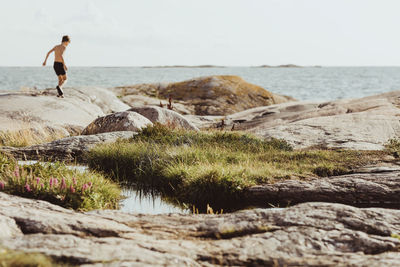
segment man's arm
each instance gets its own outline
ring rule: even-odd
[[[64,65],[64,68],[67,72],[68,69],[66,65],[65,64],[63,56],[61,56],[63,65]]]
[[[44,63],[43,61],[43,66],[45,66],[48,58],[51,53],[55,51],[55,46],[54,48],[50,50],[47,54]]]
[[[63,56],[65,50],[65,46],[62,51],[61,57],[63,65],[64,65],[64,68],[67,72],[68,69],[64,61],[64,57]]]

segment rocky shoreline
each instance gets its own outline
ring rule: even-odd
[[[27,199],[0,193],[0,245],[9,249],[43,253],[60,262],[89,266],[103,265],[110,266],[180,265],[187,266],[246,265],[262,266],[399,266],[400,230],[400,169],[397,154],[388,155],[372,166],[366,166],[345,175],[300,180],[292,179],[249,187],[243,199],[244,206],[298,205],[283,209],[255,209],[220,215],[149,215],[127,214],[116,211],[75,212],[41,201]],[[60,101],[51,90],[12,93],[0,95],[0,130],[3,144],[7,144],[7,138],[21,138],[35,145],[18,146],[0,146],[0,151],[19,159],[74,162],[85,162],[85,153],[98,144],[111,143],[121,139],[131,139],[141,128],[158,123],[195,131],[210,129],[247,131],[260,137],[285,139],[296,149],[323,149],[384,150],[387,143],[400,135],[400,91],[358,99],[350,99],[327,102],[305,102],[267,92],[236,77],[218,76],[199,78],[179,83],[138,85],[114,88],[66,88],[66,99]],[[359,207],[390,207],[391,209]]]

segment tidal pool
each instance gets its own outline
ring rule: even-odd
[[[139,191],[127,186],[122,186],[122,194],[124,197],[120,203],[120,210],[124,212],[131,213],[155,214],[176,213],[190,213],[189,209],[185,209],[177,206],[173,204],[169,203],[162,199],[161,195],[148,193],[145,194]],[[88,170],[88,166],[82,165],[66,165],[70,169],[75,170],[83,172]],[[19,166],[28,165],[33,165],[39,162],[35,160],[30,160],[28,161],[18,161]],[[50,165],[54,163],[49,162]]]

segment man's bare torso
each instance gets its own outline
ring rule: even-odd
[[[54,50],[55,55],[54,60],[55,62],[59,62],[64,63],[63,56],[64,53],[66,48],[64,45],[61,44],[56,46],[55,45]]]

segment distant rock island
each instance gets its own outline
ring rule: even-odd
[[[142,66],[142,68],[226,68],[227,66],[209,65],[196,65],[192,66],[186,65],[166,65],[164,66]]]
[[[292,64],[286,64],[282,65],[279,65],[275,66],[271,65],[264,65],[256,66],[256,68],[301,68],[308,67],[315,68],[319,68],[323,67],[318,65],[312,66],[303,66]]]

